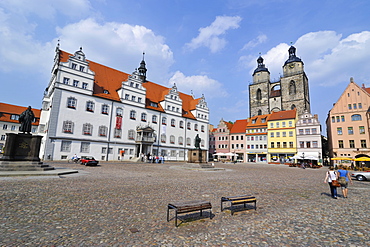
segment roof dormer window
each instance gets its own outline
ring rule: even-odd
[[[80,66],[79,69],[82,73],[84,70],[84,66]]]
[[[77,65],[78,64],[72,63],[71,67],[72,65],[72,69],[77,69]]]
[[[109,91],[108,90],[104,90],[103,93],[105,94],[109,94]]]

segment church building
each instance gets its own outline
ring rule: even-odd
[[[289,57],[283,65],[283,76],[280,77],[278,81],[270,81],[270,72],[263,62],[265,61],[261,56],[257,59],[258,67],[254,70],[253,77],[253,83],[249,85],[249,108],[250,118],[259,115],[269,114],[273,112],[297,109],[298,116],[310,111],[310,104],[308,78],[307,77],[304,70],[304,64],[301,59],[296,56],[296,48],[292,46],[288,49]]]

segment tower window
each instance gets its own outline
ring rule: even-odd
[[[260,90],[258,87],[256,94],[256,98],[257,100],[261,100],[262,98],[261,88]]]
[[[294,81],[293,80],[290,82],[289,89],[289,95],[295,95],[296,93],[296,86]]]

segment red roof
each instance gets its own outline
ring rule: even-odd
[[[271,113],[271,115],[269,119],[269,121],[276,120],[291,119],[295,119],[296,117],[296,109],[291,110],[275,112]]]
[[[245,119],[241,120],[236,120],[230,132],[231,134],[240,133],[244,133],[246,132],[246,128],[248,121],[248,119]]]
[[[15,123],[19,123],[19,121],[14,119],[11,119],[11,115],[19,115],[27,109],[27,107],[25,107],[14,105],[4,103],[0,103],[0,121],[7,122]],[[31,124],[33,125],[38,125],[39,123],[40,116],[41,112],[41,110],[32,108],[32,110],[35,116],[36,120],[37,121]]]
[[[122,82],[128,80],[129,74],[114,69],[89,60],[87,60],[89,63],[89,67],[95,74],[94,86],[93,91],[93,95],[111,100],[120,102],[120,98],[117,92],[122,86]],[[163,112],[166,111],[161,107],[160,102],[164,100],[170,89],[155,83],[148,81],[142,84],[146,89],[146,108]],[[180,92],[179,95],[182,100],[182,116],[187,118],[196,119],[194,115],[191,112],[191,110],[195,110],[198,103],[200,99],[195,99],[190,95],[185,94]],[[67,62],[70,56],[74,56],[71,54],[60,50],[60,62]],[[158,108],[150,105],[151,102],[158,104]],[[104,93],[104,90],[108,90],[109,94]]]
[[[271,115],[272,114],[267,114],[263,115],[258,115],[250,118],[250,119],[248,123],[247,128],[248,128],[267,127],[267,122],[269,119]],[[264,122],[261,121],[264,119]]]

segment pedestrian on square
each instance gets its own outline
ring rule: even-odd
[[[324,184],[325,183],[329,182],[327,183],[329,184],[332,198],[337,199],[337,189],[336,187],[332,185],[332,181],[335,180],[337,180],[338,176],[338,173],[335,171],[333,166],[331,166],[330,168],[329,166],[329,170],[326,174],[326,176],[324,180]]]
[[[155,158],[156,162],[157,164],[159,160],[159,158],[158,154]]]
[[[340,166],[340,169],[338,171],[339,175],[339,179],[338,180],[341,186],[342,192],[344,198],[347,198],[348,194],[348,181],[350,181],[351,185],[353,184],[349,172],[346,167],[342,166]]]

